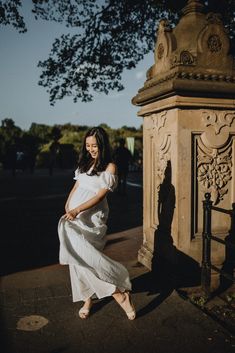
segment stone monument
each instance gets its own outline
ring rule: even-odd
[[[138,255],[139,261],[151,270],[154,252],[164,252],[164,248],[158,248],[158,230],[162,237],[170,237],[175,247],[201,264],[202,230],[202,201],[206,192],[210,192],[215,206],[231,209],[231,205],[235,200],[235,62],[230,52],[230,41],[219,14],[206,13],[206,7],[199,1],[189,0],[183,10],[178,24],[172,29],[166,20],[161,20],[158,27],[153,66],[147,72],[147,78],[144,85],[133,99],[132,103],[141,107],[138,115],[143,117],[144,145],[144,230],[143,243]],[[230,219],[228,215],[212,213],[212,232],[223,239],[230,229]],[[219,267],[223,263],[225,249],[223,245],[212,243],[212,262]]]

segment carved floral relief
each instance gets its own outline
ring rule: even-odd
[[[194,63],[194,58],[193,56],[189,51],[185,50],[181,52],[180,55],[180,62],[184,65],[190,65]]]
[[[210,192],[213,200],[214,204],[218,204],[222,199],[223,201],[223,196],[227,193],[228,189],[228,183],[232,176],[232,138],[224,147],[220,148],[212,148],[205,146],[200,137],[198,138],[197,153],[197,178],[204,192]]]
[[[216,53],[220,51],[221,51],[222,47],[222,43],[220,37],[216,34],[212,34],[214,35],[210,35],[207,41],[208,48],[212,53]]]

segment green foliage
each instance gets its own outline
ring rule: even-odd
[[[14,152],[19,148],[33,158],[36,158],[36,167],[47,167],[50,163],[51,153],[50,149],[53,143],[59,144],[60,148],[60,154],[64,167],[72,166],[75,160],[76,161],[84,139],[85,133],[91,127],[84,125],[76,125],[68,124],[51,126],[43,124],[32,123],[28,131],[23,131],[18,127],[17,127],[12,119],[3,119],[0,129],[0,162],[3,162],[9,150],[14,147]],[[135,137],[135,147],[134,160],[142,160],[142,127],[138,129],[133,127],[124,126],[118,129],[113,129],[106,124],[99,124],[105,129],[109,136],[111,146],[113,153],[118,145],[120,138],[125,140],[129,137]],[[70,160],[71,161],[66,164],[66,160]]]
[[[18,127],[17,127],[12,119],[6,118],[7,119],[3,119],[2,122],[0,129],[0,133],[3,138],[6,142],[7,143],[15,143],[18,137],[19,138],[21,136],[22,130]]]
[[[74,145],[75,149],[75,150],[79,151],[81,147],[83,138],[85,134],[85,131],[79,131],[81,132],[75,131],[70,131],[62,130],[63,135],[59,141],[62,144],[70,144]]]
[[[0,159],[3,160],[4,156],[6,156],[9,150],[13,145],[17,144],[22,134],[22,130],[18,127],[15,124],[13,120],[9,118],[5,118],[4,120],[3,118],[0,128]]]
[[[17,29],[18,29],[20,33],[26,32],[27,31],[25,23],[23,18],[20,14],[20,9],[22,5],[22,4],[21,0],[5,0],[0,1],[0,24],[5,26],[7,25],[11,25]]]
[[[32,123],[29,130],[29,134],[36,137],[43,143],[48,142],[51,140],[52,132],[52,127],[47,125],[43,124]]]
[[[37,156],[36,157],[36,164],[37,168],[48,168],[49,166],[50,157],[49,153],[49,149],[44,149],[42,148],[39,152]]]
[[[192,295],[191,298],[190,298],[193,303],[202,308],[204,307],[207,302],[208,298],[207,298],[204,296],[200,296]]]
[[[232,302],[235,301],[235,293],[233,292],[226,294],[226,299],[228,302]]]

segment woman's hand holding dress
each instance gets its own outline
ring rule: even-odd
[[[67,220],[74,220],[76,217],[80,212],[81,211],[77,208],[76,208],[74,209],[73,209],[65,213],[62,217],[63,218]]]

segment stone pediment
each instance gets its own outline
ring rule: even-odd
[[[137,105],[141,105],[161,97],[175,94],[212,96],[229,97],[234,97],[235,93],[235,70],[234,59],[230,53],[230,41],[222,22],[220,15],[213,13],[206,13],[206,8],[200,1],[190,0],[182,11],[182,15],[176,27],[172,29],[166,20],[160,21],[157,33],[157,39],[154,56],[155,64],[147,71],[147,79],[144,85],[133,99],[133,103]]]

